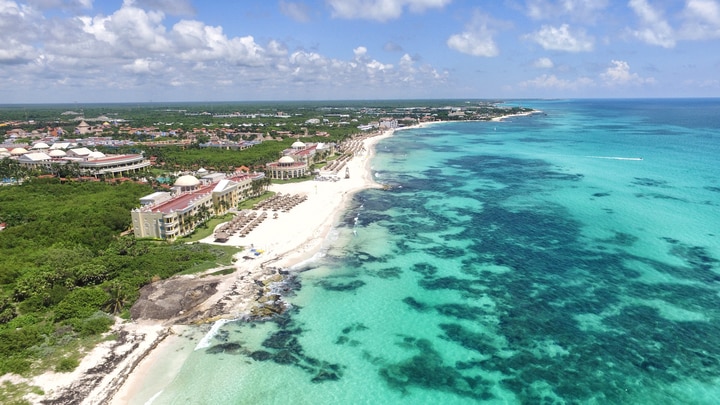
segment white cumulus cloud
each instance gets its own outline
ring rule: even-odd
[[[162,62],[150,59],[151,58],[144,58],[140,59],[135,59],[132,63],[124,65],[123,69],[132,73],[145,74],[160,73],[159,70],[163,68],[164,64]]]
[[[41,36],[42,31],[42,27],[38,24],[42,23],[43,17],[31,7],[7,0],[0,0],[0,66],[4,64],[16,64],[25,63],[34,59],[36,55],[35,49],[31,44]]]
[[[595,21],[600,12],[606,8],[608,4],[608,0],[559,0],[555,1],[547,0],[527,0],[525,6],[525,12],[530,18],[538,20],[553,19],[559,16],[568,17],[573,20],[580,21]]]
[[[147,11],[133,6],[131,1],[127,1],[121,8],[108,17],[99,15],[94,17],[82,16],[77,18],[82,24],[81,30],[93,36],[97,40],[103,42],[118,49],[122,49],[128,52],[140,52],[144,51],[157,52],[167,51],[171,45],[166,36],[166,31],[162,23],[165,15],[159,11]]]
[[[644,78],[635,73],[631,73],[629,64],[625,61],[616,60],[612,60],[611,65],[600,75],[607,85],[613,86],[618,85],[633,85],[652,84],[655,82],[654,78]]]
[[[172,33],[175,43],[176,51],[181,59],[194,61],[203,60],[226,60],[240,65],[257,66],[262,65],[265,61],[263,48],[257,44],[252,36],[228,38],[224,33],[222,27],[209,26],[199,21],[182,20],[173,26]]]
[[[310,8],[306,4],[298,2],[290,2],[282,0],[279,2],[280,12],[295,21],[305,23],[310,21]]]
[[[584,30],[572,30],[568,24],[563,24],[559,27],[556,27],[547,25],[543,25],[539,31],[526,35],[525,38],[534,41],[547,50],[551,50],[571,52],[585,52],[592,51],[594,47],[594,39],[586,34]]]
[[[36,57],[34,48],[28,45],[20,43],[15,40],[11,40],[3,44],[0,48],[0,64],[16,64],[25,63],[31,61]]]
[[[634,36],[646,43],[661,46],[667,48],[671,48],[675,46],[676,40],[674,31],[668,22],[664,18],[661,12],[657,10],[645,0],[630,0],[629,5],[633,10],[640,20],[640,28],[631,31]]]
[[[544,74],[537,77],[520,83],[518,87],[525,88],[542,88],[547,89],[570,90],[577,90],[595,85],[595,81],[590,78],[582,77],[572,80],[559,78],[555,75]]]
[[[27,0],[27,3],[31,6],[40,9],[62,8],[66,10],[71,9],[81,8],[88,9],[92,8],[93,0]]]
[[[553,62],[550,58],[546,57],[541,57],[533,62],[533,66],[537,68],[544,69],[550,69],[554,67],[554,63]]]
[[[490,25],[499,25],[499,23],[493,21],[488,17],[476,11],[471,22],[465,27],[464,31],[458,34],[451,35],[446,42],[448,47],[459,52],[474,56],[493,57],[499,55],[499,49],[494,40],[495,31]]]
[[[450,48],[463,53],[475,56],[493,57],[498,55],[499,51],[491,36],[483,32],[465,32],[453,35],[447,40],[447,44]]]
[[[333,17],[348,19],[363,19],[374,20],[383,22],[399,18],[407,8],[412,12],[419,13],[432,8],[442,8],[448,4],[453,0],[325,0],[332,10]]]
[[[139,8],[161,11],[166,14],[173,15],[192,15],[196,13],[191,3],[191,0],[124,0],[128,3],[132,3]],[[93,1],[91,0],[77,0],[80,1]]]
[[[100,13],[91,0],[0,0],[0,93],[6,102],[22,102],[26,100],[65,101],[70,97],[77,100],[102,101],[134,99],[146,93],[158,98],[175,99],[209,98],[213,99],[307,97],[311,98],[344,97],[395,97],[400,94],[433,96],[439,89],[446,90],[449,73],[421,61],[420,56],[410,56],[398,46],[390,47],[397,52],[389,60],[386,53],[374,55],[364,46],[345,48],[346,56],[333,57],[316,50],[304,50],[302,44],[294,44],[291,52],[286,43],[260,32],[257,36],[232,33],[234,29],[188,17],[182,18],[168,16],[194,14],[188,0],[123,0],[113,10],[103,3],[104,12]],[[348,2],[357,5],[380,5],[388,17],[399,4],[401,12],[420,12],[444,6],[449,0],[399,0],[395,1],[363,0]],[[301,9],[306,0],[282,0],[286,14]]]
[[[686,7],[683,12],[684,22],[680,30],[680,34],[683,39],[696,40],[703,40],[720,38],[720,3],[716,0],[687,0]]]

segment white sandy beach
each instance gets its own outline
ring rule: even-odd
[[[508,118],[526,116],[541,113],[541,111],[535,110],[531,111],[514,114],[510,114],[492,118],[491,121],[496,122],[501,122]]]

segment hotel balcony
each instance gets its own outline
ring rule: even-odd
[[[150,166],[150,161],[144,161],[138,163],[125,166],[121,166],[101,169],[102,170],[98,170],[98,174],[111,174],[137,170]]]

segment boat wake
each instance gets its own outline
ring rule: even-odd
[[[584,157],[591,158],[599,159],[618,160],[637,161],[641,161],[644,159],[641,157],[623,157],[603,156],[586,156]]]

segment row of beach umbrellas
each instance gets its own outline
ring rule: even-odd
[[[285,194],[279,193],[265,200],[260,202],[253,207],[257,209],[287,212],[288,211],[307,199],[307,195],[293,194]]]
[[[224,224],[215,231],[215,240],[226,240],[235,233],[239,233],[239,236],[244,237],[251,231],[254,229],[267,218],[267,213],[264,212],[258,215],[258,213],[250,211],[243,211],[232,219],[232,220]]]

